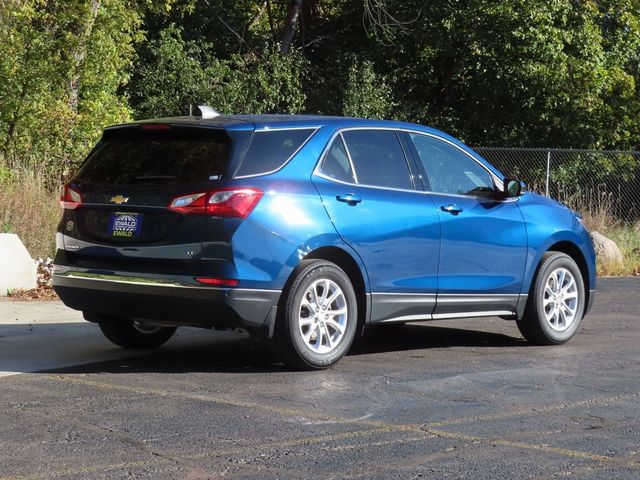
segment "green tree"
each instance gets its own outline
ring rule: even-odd
[[[140,63],[130,89],[137,117],[164,116],[188,114],[191,106],[206,103],[224,113],[295,113],[303,110],[306,101],[302,86],[307,72],[307,63],[297,51],[283,56],[275,46],[265,46],[261,52],[248,51],[241,54],[234,54],[225,59],[216,58],[212,45],[204,41],[184,40],[182,29],[171,25],[159,33],[159,38],[150,42],[142,54]]]
[[[606,2],[575,2],[568,0],[492,0],[433,2],[387,0],[385,6],[396,18],[413,20],[387,28],[385,45],[369,32],[369,37],[376,46],[367,50],[374,56],[378,70],[393,78],[394,91],[407,118],[433,124],[460,136],[472,144],[531,146],[545,145],[601,148],[610,147],[626,148],[635,143],[638,121],[628,121],[635,116],[638,107],[636,77],[632,65],[637,63],[640,41],[637,22],[640,13],[637,0],[622,0]]]
[[[16,166],[49,166],[61,172],[68,162],[81,159],[105,125],[129,119],[129,111],[126,100],[119,91],[128,79],[131,63],[135,53],[134,44],[141,39],[141,19],[135,7],[127,0],[103,0],[56,2],[41,0],[27,0],[19,2],[3,2],[1,12],[3,27],[0,34],[0,154],[6,163]]]
[[[376,73],[372,62],[366,60],[361,62],[354,60],[349,69],[343,94],[343,104],[342,113],[347,116],[384,119],[391,116],[394,105],[391,89],[385,77]]]

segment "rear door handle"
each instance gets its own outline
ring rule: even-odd
[[[337,195],[336,198],[338,201],[346,203],[351,206],[354,206],[362,201],[363,200],[359,197],[353,194],[343,194],[341,195]]]
[[[442,211],[444,211],[452,214],[453,215],[457,215],[464,210],[460,207],[454,204],[448,204],[450,205],[442,206],[440,207]]]

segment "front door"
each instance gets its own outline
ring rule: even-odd
[[[469,154],[454,144],[434,136],[413,133],[407,134],[415,148],[423,182],[434,202],[440,219],[441,241],[439,260],[437,305],[433,313],[434,318],[458,317],[480,315],[508,315],[514,312],[520,296],[527,254],[527,234],[517,198],[501,198],[498,192],[497,178]]]

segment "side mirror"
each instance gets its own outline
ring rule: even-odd
[[[518,180],[507,178],[504,179],[503,190],[504,194],[507,198],[519,196],[521,194],[523,187],[522,183]]]

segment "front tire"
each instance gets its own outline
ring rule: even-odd
[[[155,348],[163,344],[171,338],[176,331],[176,327],[158,327],[147,325],[141,322],[117,317],[105,317],[100,318],[99,326],[105,337],[115,344],[122,347],[136,349],[150,349]]]
[[[283,293],[277,326],[275,341],[277,352],[286,365],[304,370],[324,369],[334,365],[347,353],[355,337],[358,316],[356,295],[348,276],[335,264],[322,260],[304,260],[297,268],[290,283]]]
[[[577,332],[582,318],[585,306],[585,292],[584,281],[580,269],[571,257],[563,253],[551,251],[545,253],[542,259],[532,286],[523,318],[517,321],[517,325],[521,333],[529,342],[540,345],[549,345],[566,343]]]

